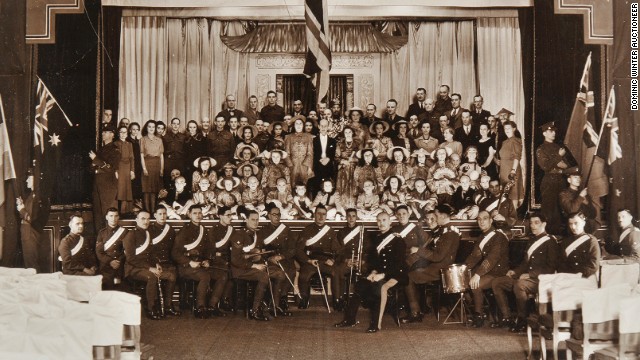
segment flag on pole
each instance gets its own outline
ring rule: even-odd
[[[330,82],[329,73],[331,66],[331,56],[329,36],[328,11],[327,0],[305,0],[305,17],[307,48],[306,59],[303,73],[312,80],[316,89],[317,99],[317,103],[327,96]]]
[[[0,172],[2,175],[2,180],[16,179],[16,175],[14,163],[6,124],[6,120],[1,94],[0,96],[0,151],[2,151],[0,158]],[[0,187],[0,206],[5,205],[5,193],[4,180],[3,183]]]
[[[576,160],[583,176],[584,181],[588,175],[588,191],[597,206],[599,206],[599,198],[608,194],[608,179],[605,173],[605,164],[604,159],[596,156],[594,159],[600,138],[595,126],[594,101],[594,95],[590,85],[591,54],[589,53],[580,82],[580,89],[577,95],[565,139],[566,146]],[[590,175],[588,173],[591,168]]]

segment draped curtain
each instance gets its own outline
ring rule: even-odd
[[[410,22],[408,29],[408,44],[396,52],[381,55],[381,93],[380,104],[386,104],[387,99],[394,98],[398,101],[398,112],[403,115],[412,101],[415,90],[419,87],[427,88],[427,96],[435,99],[440,85],[445,84],[449,85],[452,91],[462,94],[462,106],[466,107],[477,92],[475,77],[475,67],[474,60],[475,42],[474,21],[451,21],[449,22]]]

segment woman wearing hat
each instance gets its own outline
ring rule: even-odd
[[[414,151],[411,155],[413,159],[413,175],[414,179],[422,179],[426,180],[428,177],[429,167],[433,164],[433,160],[431,158],[431,153],[427,152],[424,148],[420,148]],[[427,161],[430,160],[431,164]]]
[[[216,184],[217,180],[217,173],[212,169],[216,166],[216,162],[212,157],[202,156],[194,160],[193,165],[195,169],[192,176],[192,191],[195,192],[199,190],[199,185],[200,179],[204,178],[208,179],[210,184]]]
[[[378,152],[377,158],[378,162],[378,165],[383,172],[386,171],[387,165],[387,153],[388,149],[392,148],[393,144],[390,138],[384,135],[389,131],[390,126],[387,122],[380,120],[373,122],[370,127],[369,130],[372,136],[371,138],[372,142],[372,148]]]
[[[395,146],[387,151],[387,157],[389,160],[389,165],[384,175],[385,177],[394,176],[392,175],[402,176],[405,181],[405,187],[407,186],[411,187],[413,179],[413,168],[407,164],[410,158],[410,153],[408,149],[402,146]]]
[[[300,182],[306,184],[309,178],[313,177],[313,136],[304,132],[304,116],[299,115],[295,117],[293,124],[293,132],[285,138],[285,150],[289,156],[290,175],[291,179],[290,182],[296,183]]]
[[[290,169],[282,161],[287,158],[288,153],[281,149],[273,149],[273,150],[265,152],[265,158],[267,162],[264,169],[261,182],[261,186],[266,193],[277,189],[277,180],[280,178],[285,178],[288,187],[291,187]]]
[[[357,160],[355,154],[360,148],[360,140],[354,137],[354,130],[347,125],[343,130],[341,138],[338,143],[336,150],[336,161],[338,165],[336,189],[342,196],[342,204],[347,208],[354,207],[357,193],[357,188],[353,178]]]
[[[277,148],[284,149],[285,145],[284,145],[286,130],[284,123],[280,121],[276,121],[269,125],[268,130],[270,137],[266,145],[266,150],[270,151]]]
[[[357,166],[355,167],[353,179],[356,186],[357,186],[358,192],[364,192],[364,184],[366,181],[370,181],[374,183],[376,193],[382,191],[383,185],[383,177],[381,169],[378,166],[377,159],[378,155],[377,151],[370,146],[356,152],[356,157],[358,160]]]
[[[449,203],[452,195],[457,187],[457,169],[450,164],[448,157],[451,153],[449,148],[440,148],[432,155],[436,163],[429,169],[429,173],[427,179],[427,184],[432,192],[437,195],[439,204],[445,203]]]
[[[401,120],[393,124],[393,129],[396,135],[391,138],[392,142],[394,146],[400,146],[405,148],[409,151],[412,152],[416,147],[414,140],[409,136],[408,131],[408,122],[404,120]]]
[[[253,176],[260,179],[260,169],[254,164],[250,162],[244,162],[246,163],[239,164],[237,169],[237,173],[241,180],[240,189],[241,192],[248,187],[249,178]]]
[[[249,146],[253,147],[256,151],[257,154],[260,150],[258,144],[253,141],[255,136],[257,135],[258,131],[256,127],[251,125],[246,125],[239,129],[238,132],[241,136],[240,137],[242,140],[237,144],[236,149],[235,156],[237,160],[239,158],[238,154],[238,150],[245,147]]]
[[[365,144],[369,141],[370,135],[368,129],[361,123],[361,119],[364,118],[364,112],[358,107],[354,107],[349,111],[348,118],[348,126],[352,128],[354,133],[354,138],[359,140],[361,144]]]
[[[240,180],[236,177],[223,177],[217,181],[216,185],[219,190],[216,199],[216,204],[220,207],[225,206],[231,209],[235,213],[238,207],[242,202],[241,194],[238,189],[239,188]]]

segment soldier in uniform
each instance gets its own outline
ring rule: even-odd
[[[563,233],[563,229],[562,218],[558,198],[559,194],[565,187],[565,183],[563,173],[568,166],[567,155],[567,150],[554,142],[557,129],[552,121],[540,126],[545,140],[536,150],[536,157],[538,165],[545,173],[540,184],[541,198],[541,212],[549,222],[548,231],[554,234],[559,234]]]
[[[367,333],[375,333],[381,329],[381,320],[386,305],[387,291],[394,286],[403,286],[407,284],[406,253],[406,247],[401,237],[391,229],[391,221],[389,215],[384,212],[377,215],[377,222],[379,231],[372,240],[368,255],[371,271],[367,277],[358,281],[355,286],[356,290],[352,297],[344,314],[343,320],[335,325],[335,327],[352,327],[357,324],[356,319],[358,309],[361,303],[370,310],[371,319]]]
[[[234,214],[232,210],[226,206],[222,206],[217,209],[217,214],[219,218],[219,222],[215,224],[209,233],[210,237],[210,250],[206,257],[210,260],[210,265],[221,270],[227,270],[229,279],[231,276],[229,273],[229,265],[231,258],[231,236],[234,232],[234,228],[230,225]],[[233,311],[233,306],[230,299],[232,294],[233,286],[233,282],[228,279],[224,287],[223,297],[220,303],[220,308],[226,311]]]
[[[422,316],[416,288],[416,284],[422,284],[434,282],[440,280],[440,270],[454,263],[461,238],[460,231],[450,223],[451,216],[454,210],[449,204],[439,204],[436,209],[435,214],[437,221],[437,227],[428,241],[421,246],[412,246],[409,250],[410,255],[407,256],[407,262],[409,266],[421,260],[426,261],[426,266],[413,269],[408,273],[409,279],[406,291],[411,311],[410,315],[402,319],[402,323],[422,322]]]
[[[302,299],[300,300],[299,309],[307,309],[309,304],[310,284],[310,280],[313,275],[318,273],[318,267],[320,272],[335,279],[336,275],[335,269],[336,255],[341,249],[340,245],[333,230],[330,226],[325,224],[327,215],[327,209],[322,205],[318,205],[315,210],[314,217],[314,223],[307,226],[301,233],[298,240],[296,252],[296,258],[300,265],[299,279],[298,281]],[[334,304],[338,294],[342,294],[339,281],[332,281],[332,293],[334,297]]]
[[[197,308],[194,312],[195,317],[203,319],[212,316],[217,316],[222,317],[226,315],[218,308],[218,304],[224,289],[225,284],[228,278],[227,271],[214,268],[206,257],[210,244],[208,243],[209,237],[207,229],[200,224],[202,219],[202,208],[198,205],[194,205],[189,210],[189,217],[191,221],[186,225],[177,233],[175,242],[172,251],[172,258],[177,263],[179,275],[182,278],[193,280],[197,282],[196,297],[196,304]],[[207,294],[211,280],[215,280],[215,285],[208,303],[209,307],[205,308]]]
[[[234,152],[236,148],[236,144],[234,136],[229,130],[225,129],[225,119],[222,115],[215,118],[215,129],[212,130],[207,137],[208,141],[208,155],[212,156],[216,161],[215,171],[219,171],[222,166],[233,161]]]
[[[356,262],[352,262],[352,257],[354,261],[366,253],[365,249],[365,243],[361,245],[361,241],[364,242],[363,226],[357,226],[357,211],[353,208],[346,209],[346,218],[347,226],[339,230],[337,235],[337,239],[341,247],[336,260],[335,268],[336,276],[332,281],[340,281],[340,288],[350,292],[349,288],[345,288],[345,276],[351,275],[351,268],[357,266]],[[334,304],[334,308],[338,311],[342,311],[346,303],[344,294],[339,294],[339,297]],[[361,234],[363,237],[361,240]]]
[[[252,281],[256,281],[257,283],[254,294],[253,303],[249,313],[251,319],[262,321],[267,321],[270,319],[265,310],[260,305],[265,298],[265,294],[270,280],[267,271],[267,265],[261,261],[260,248],[257,247],[258,243],[256,232],[259,224],[259,214],[254,211],[249,211],[244,229],[236,231],[231,235],[231,271],[233,278],[238,279]],[[281,277],[284,281],[284,273],[280,272]]]
[[[422,222],[414,223],[409,223],[410,214],[407,205],[401,204],[396,209],[395,214],[398,221],[398,224],[394,226],[392,230],[400,237],[403,239],[406,246],[407,253],[408,255],[413,247],[418,248],[424,246],[429,239],[429,235],[425,233],[422,227]],[[423,260],[420,260],[413,263],[409,270],[412,270],[426,266],[427,262]]]
[[[267,251],[274,251],[274,254],[267,259],[270,264],[270,273],[273,267],[272,265],[284,272],[286,281],[282,282],[280,287],[274,288],[274,297],[279,295],[280,299],[277,305],[276,311],[278,315],[287,316],[292,314],[288,312],[287,293],[291,288],[293,279],[295,278],[296,270],[294,258],[296,253],[296,241],[294,235],[288,227],[280,222],[281,216],[281,211],[275,204],[269,203],[266,209],[269,222],[262,227],[257,233],[260,246]]]
[[[121,156],[120,151],[113,141],[115,132],[115,128],[111,126],[107,126],[102,129],[103,146],[96,152],[90,151],[89,154],[95,174],[93,190],[93,209],[95,230],[104,227],[104,222],[103,217],[107,209],[117,207],[117,180],[115,176]]]
[[[164,151],[164,159],[165,163],[164,170],[164,182],[166,187],[168,187],[171,181],[171,171],[175,169],[179,170],[181,173],[185,173],[186,168],[185,167],[184,145],[187,137],[184,133],[180,131],[180,126],[181,120],[178,118],[173,118],[170,123],[171,130],[166,133],[162,138]]]
[[[566,170],[567,180],[569,186],[560,192],[559,197],[560,206],[564,215],[580,212],[585,216],[586,222],[585,231],[590,234],[593,234],[598,228],[600,224],[598,222],[595,218],[597,214],[592,198],[588,193],[587,186],[581,190],[582,182],[582,177],[578,167],[573,167]]]
[[[107,224],[104,228],[99,231],[96,241],[96,253],[99,263],[99,269],[98,274],[103,275],[102,284],[103,290],[114,289],[116,285],[119,285],[123,276],[123,265],[125,256],[124,254],[122,241],[125,235],[127,230],[118,224],[119,218],[119,214],[117,208],[109,208],[106,212],[105,217]]]
[[[70,233],[61,240],[58,250],[60,256],[59,259],[62,263],[62,272],[66,275],[78,275],[91,276],[95,275],[97,270],[95,253],[92,249],[91,243],[81,235],[84,229],[83,218],[77,214],[72,214],[69,221]]]
[[[617,213],[617,218],[621,233],[620,233],[619,238],[607,243],[605,247],[608,259],[621,258],[633,262],[640,262],[640,230],[633,223],[634,218],[629,209],[620,209]]]
[[[504,319],[510,319],[499,325],[510,325],[510,332],[521,332],[526,329],[527,309],[527,302],[530,296],[537,294],[539,281],[538,276],[542,274],[554,274],[557,268],[559,252],[557,238],[546,233],[547,219],[543,213],[535,213],[530,216],[530,226],[533,236],[527,247],[525,258],[518,267],[507,272],[506,276],[495,278],[492,283],[492,287],[496,301]],[[513,292],[516,300],[517,316],[515,322],[511,322],[511,314],[508,303],[506,292]]]
[[[150,214],[145,210],[141,210],[136,217],[136,227],[128,231],[123,241],[126,259],[125,266],[125,276],[130,279],[146,282],[147,316],[153,320],[157,320],[161,318],[164,313],[162,310],[171,311],[170,300],[173,292],[166,294],[163,299],[161,296],[161,309],[156,309],[155,303],[158,296],[158,290],[160,279],[165,279],[168,283],[172,283],[171,288],[175,287],[175,274],[167,273],[163,273],[162,268],[158,267],[152,256],[151,241],[151,236],[148,230],[150,221]]]
[[[156,264],[156,268],[161,269],[161,279],[169,278],[165,285],[165,314],[176,316],[180,316],[180,311],[172,307],[171,301],[175,287],[175,283],[177,278],[177,271],[175,265],[171,259],[171,253],[175,240],[176,234],[172,227],[166,223],[167,219],[167,209],[159,205],[154,213],[155,223],[147,227],[151,237],[151,258],[152,264]]]
[[[490,196],[484,198],[478,202],[479,211],[485,211],[489,212],[494,222],[494,225],[499,228],[509,228],[516,222],[517,214],[512,202],[507,197],[507,192],[501,193],[501,186],[498,180],[491,180],[489,183],[489,190]]]
[[[271,123],[278,121],[282,121],[285,115],[284,108],[277,104],[277,95],[275,91],[271,90],[267,92],[267,104],[261,109],[260,114],[260,118],[264,121]]]
[[[586,218],[582,212],[577,212],[568,215],[568,225],[571,235],[563,239],[560,245],[560,259],[558,267],[558,272],[567,273],[581,273],[584,278],[595,276],[599,269],[599,265],[601,254],[599,245],[597,239],[592,235],[585,232]]]
[[[465,264],[472,274],[469,284],[472,291],[474,307],[474,314],[472,322],[472,327],[481,327],[484,325],[483,302],[483,290],[490,289],[493,279],[506,275],[508,268],[509,257],[508,240],[502,231],[496,230],[493,226],[490,214],[486,211],[480,211],[477,218],[478,224],[482,232],[480,241],[476,242],[471,254],[466,259]]]
[[[21,219],[20,232],[23,256],[24,264],[25,268],[32,268],[37,270],[37,272],[42,272],[39,262],[39,256],[40,236],[44,227],[49,214],[49,201],[47,197],[41,197],[38,193],[34,191],[34,179],[33,168],[27,171],[27,177],[26,181],[29,192],[24,201],[21,196],[16,199],[16,208],[18,211]]]

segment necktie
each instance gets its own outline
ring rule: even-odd
[[[420,102],[420,108],[423,109],[424,107],[423,102]]]
[[[467,126],[469,125],[465,126],[465,131],[468,136],[469,132],[469,126]]]

